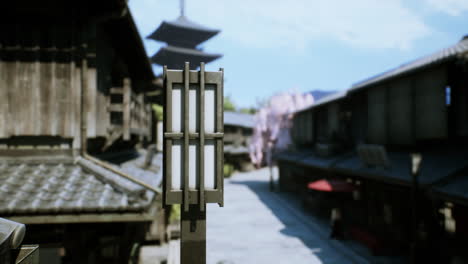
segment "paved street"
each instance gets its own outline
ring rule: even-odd
[[[225,207],[221,208],[216,204],[209,204],[207,214],[207,264],[280,264],[284,263],[305,264],[341,264],[354,263],[363,264],[370,263],[374,264],[405,263],[405,261],[397,257],[373,257],[367,249],[355,242],[349,240],[345,241],[329,240],[330,224],[325,220],[317,217],[303,209],[297,195],[290,193],[269,192],[269,172],[267,168],[247,173],[238,173],[225,181]],[[179,241],[177,240],[161,249],[153,246],[147,246],[142,248],[140,264],[153,263],[163,255],[169,253],[168,264],[177,264],[179,260]],[[277,169],[274,174],[277,179]]]
[[[342,243],[328,239],[329,229],[327,223],[312,218],[303,211],[291,195],[274,193],[270,192],[268,188],[268,169],[262,169],[254,172],[234,174],[232,178],[225,181],[225,208],[220,208],[216,205],[209,205],[207,219],[207,238],[208,264],[215,264],[226,263],[233,264],[254,263],[258,264],[265,263],[293,263],[297,264],[304,263],[310,264],[315,263],[366,263],[366,260],[357,255]]]

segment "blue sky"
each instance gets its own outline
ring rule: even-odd
[[[266,0],[186,0],[186,14],[189,19],[206,26],[223,30],[220,34],[201,45],[205,51],[224,54],[223,58],[207,65],[208,70],[213,70],[223,67],[225,71],[225,95],[230,95],[238,107],[256,106],[257,102],[281,91],[341,90],[349,88],[352,84],[455,43],[468,33],[468,0]],[[165,20],[174,20],[179,14],[179,0],[130,0],[129,4],[149,56],[153,55],[163,44],[145,38]],[[160,73],[162,68],[154,65],[154,73]]]

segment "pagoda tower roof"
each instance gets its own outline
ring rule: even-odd
[[[172,46],[184,47],[189,48],[193,48],[214,36],[220,32],[219,30],[209,28],[202,25],[196,23],[190,20],[186,16],[182,15],[173,21],[163,21],[159,27],[151,34],[147,38],[155,40],[165,42]]]
[[[185,15],[185,0],[180,0],[181,12],[179,17],[173,21],[163,21],[157,29],[151,34],[147,38],[167,43],[167,46],[163,46],[159,51],[150,58],[151,62],[162,66],[166,65],[170,68],[175,69],[183,69],[185,62],[190,62],[190,66],[192,70],[196,69],[201,62],[208,63],[223,56],[220,54],[207,53],[196,47],[200,44],[218,34],[221,30],[212,29],[189,20]]]
[[[170,68],[175,69],[182,69],[185,62],[190,62],[191,69],[196,69],[201,62],[208,63],[221,57],[223,55],[219,54],[206,53],[202,51],[196,49],[192,49],[172,46],[165,46],[160,49],[156,54],[151,57],[151,62],[161,65],[166,65]]]

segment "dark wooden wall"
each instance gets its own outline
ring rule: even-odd
[[[30,23],[23,24],[2,24],[2,32],[7,33],[2,38],[0,49],[0,117],[1,122],[0,131],[0,138],[5,138],[13,136],[60,136],[73,139],[79,131],[76,126],[80,117],[81,71],[75,59],[76,47],[73,43],[73,28],[72,24],[64,25],[34,25]],[[89,89],[93,89],[93,82],[92,75],[94,70],[89,68]]]
[[[368,143],[381,144],[408,145],[413,144],[417,141],[440,139],[446,139],[448,131],[447,117],[448,113],[446,103],[445,90],[448,84],[447,73],[447,67],[441,66],[423,71],[412,76],[400,78],[368,89],[367,92],[368,102],[367,139]]]
[[[312,110],[308,110],[299,112],[294,115],[292,123],[291,134],[292,139],[296,145],[309,145],[313,143],[314,139],[314,116]]]
[[[140,88],[136,87],[140,80],[130,80],[128,66],[124,61],[121,54],[117,53],[107,32],[105,23],[82,23],[78,21],[55,21],[42,22],[26,21],[22,22],[14,21],[0,24],[2,35],[0,39],[0,140],[16,137],[50,136],[71,139],[68,147],[79,148],[81,135],[81,97],[85,97],[83,103],[86,122],[86,138],[103,138],[108,141],[116,140],[111,135],[115,126],[111,125],[111,108],[110,91],[112,87],[122,88],[124,80],[129,80],[129,102],[127,103],[128,135],[135,133],[139,136],[149,137],[151,129],[151,109]],[[87,73],[82,74],[83,68]],[[127,135],[126,140],[131,138]]]

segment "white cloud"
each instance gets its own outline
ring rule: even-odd
[[[335,0],[236,0],[193,0],[187,2],[187,13],[190,18],[202,24],[222,29],[222,35],[218,38],[223,38],[246,46],[260,48],[283,48],[289,50],[301,51],[319,39],[325,39],[338,40],[346,44],[360,48],[383,49],[409,49],[415,41],[428,35],[431,31],[421,18],[403,5],[401,0],[355,0],[351,1]],[[134,1],[133,6],[138,6],[138,15],[149,15],[148,19],[160,9],[154,0],[138,0]],[[172,3],[172,10],[166,19],[175,17],[178,12],[178,3]],[[152,28],[157,26],[153,21]]]
[[[282,46],[286,48],[301,49],[312,43],[317,39],[322,38],[336,39],[357,47],[381,49],[393,48],[404,49],[409,48],[414,41],[429,34],[430,30],[425,24],[422,19],[403,6],[400,0],[355,0],[351,1],[335,0],[273,0],[239,1],[227,0],[223,1],[215,0],[200,0],[196,1],[189,1],[189,12],[207,24],[215,25],[223,29],[223,34],[234,41],[259,47]]]
[[[458,16],[462,14],[463,12],[467,12],[468,10],[468,0],[426,0],[429,6],[438,11],[446,13],[452,16]]]

